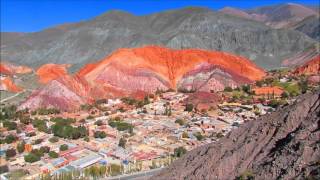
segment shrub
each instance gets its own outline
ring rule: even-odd
[[[58,158],[59,156],[59,154],[54,151],[51,151],[48,153],[49,157],[53,159],[54,158]]]
[[[224,92],[232,92],[233,89],[230,87],[228,86],[224,88]]]
[[[24,156],[25,163],[26,162],[32,163],[38,161],[39,161],[41,157],[36,155],[37,154],[32,153],[28,153],[30,154]]]
[[[182,134],[182,138],[189,138],[188,133],[187,132],[183,132]]]
[[[59,149],[61,150],[59,151],[65,151],[69,149],[67,148],[69,148],[67,144],[62,144],[64,145],[61,145]]]
[[[25,148],[25,142],[23,141],[21,142],[17,145],[17,151],[20,153],[24,152]]]
[[[59,140],[59,138],[57,137],[51,137],[49,140],[49,142],[54,143],[58,142]]]
[[[105,132],[103,131],[97,131],[94,133],[94,137],[97,138],[101,138],[102,139],[106,137],[107,136]]]
[[[186,104],[185,111],[191,112],[191,110],[192,112],[194,107],[193,104]]]
[[[34,144],[38,144],[42,143],[43,139],[36,139],[34,143]]]
[[[17,124],[15,122],[9,121],[4,121],[3,124],[3,126],[7,128],[9,130],[15,130],[17,128]]]
[[[10,158],[15,156],[16,154],[16,150],[14,149],[8,149],[5,154],[6,154],[6,158]]]
[[[174,122],[180,125],[181,126],[185,125],[185,121],[182,119],[178,119]]]
[[[204,139],[203,135],[199,132],[192,134],[198,139],[196,140],[200,141]]]
[[[42,146],[40,149],[41,152],[44,153],[49,153],[50,149],[50,147],[46,146]]]
[[[6,136],[5,141],[7,144],[11,144],[12,143],[18,139],[16,136],[9,134],[11,135]]]
[[[174,156],[179,157],[180,157],[186,153],[188,151],[183,147],[177,147],[179,148],[175,148],[174,151]]]

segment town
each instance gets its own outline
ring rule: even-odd
[[[115,99],[100,99],[91,104],[82,105],[78,111],[72,112],[61,112],[57,109],[39,109],[35,111],[24,110],[18,111],[15,105],[2,105],[0,116],[1,147],[0,152],[0,169],[1,179],[49,179],[53,176],[57,179],[70,176],[80,179],[87,177],[105,177],[147,171],[167,166],[185,153],[199,146],[214,142],[227,135],[229,131],[238,127],[245,122],[256,120],[260,116],[272,112],[279,106],[284,106],[292,101],[300,94],[317,88],[319,83],[303,76],[297,77],[283,70],[269,72],[266,78],[253,84],[242,85],[241,87],[227,87],[221,92],[194,92],[190,90],[178,90],[158,91],[153,94],[145,94],[139,98],[126,97]]]

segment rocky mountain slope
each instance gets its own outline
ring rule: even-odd
[[[262,22],[271,27],[276,28],[282,28],[293,29],[304,33],[315,40],[319,40],[320,33],[319,26],[320,26],[319,15],[320,15],[319,10],[314,7],[309,7],[297,4],[289,3],[288,4],[284,4],[269,6],[246,10],[242,10],[230,7],[227,7],[220,10],[219,11],[225,14]]]
[[[295,69],[294,73],[298,75],[315,75],[320,74],[320,56],[318,56],[314,58],[307,62],[301,66]]]
[[[81,67],[85,64],[99,60],[118,48],[131,47],[137,47],[148,44],[163,45],[176,49],[197,48],[230,52],[241,55],[250,59],[262,67],[269,68],[279,67],[282,59],[290,57],[302,51],[316,43],[315,41],[301,33],[290,30],[275,30],[261,23],[246,19],[227,15],[204,8],[197,8],[194,7],[162,12],[144,16],[137,16],[121,11],[111,11],[95,18],[87,21],[50,28],[39,32],[31,33],[1,33],[1,59],[5,59],[20,64],[25,64],[33,66],[37,66],[48,63],[65,64],[76,64],[71,68],[76,69]]]
[[[39,82],[43,84],[46,84],[52,80],[57,79],[58,79],[63,76],[68,74],[68,70],[67,69],[71,66],[67,64],[45,64],[43,65],[37,69],[36,73],[39,78]]]
[[[320,20],[319,16],[309,16],[291,27],[293,29],[304,33],[310,37],[318,41],[320,41]]]
[[[231,87],[235,87],[245,83],[249,83],[262,78],[266,73],[254,64],[248,59],[228,53],[195,49],[175,50],[163,47],[155,46],[146,46],[141,48],[123,49],[119,49],[104,59],[94,64],[89,64],[80,69],[74,76],[66,75],[59,79],[50,81],[44,88],[31,95],[20,107],[32,109],[40,107],[52,106],[66,110],[74,108],[74,106],[68,106],[68,104],[81,104],[90,102],[93,99],[114,96],[121,96],[133,94],[139,91],[152,93],[158,90],[162,90],[175,89],[187,91],[201,91],[206,92],[222,90],[227,86]]]
[[[320,179],[320,166],[319,162],[320,156],[320,145],[319,147],[320,135],[319,123],[320,115],[320,91],[317,92],[306,94],[300,97],[292,104],[281,108],[269,115],[264,116],[257,120],[246,123],[242,125],[217,142],[203,146],[189,152],[151,179],[155,180],[176,179],[234,179],[240,176],[254,176],[255,179],[305,179],[309,178]]]

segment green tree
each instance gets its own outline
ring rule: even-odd
[[[49,157],[53,159],[54,158],[58,158],[59,156],[59,154],[54,151],[51,151],[48,153]]]
[[[24,156],[25,163],[26,162],[32,163],[40,160],[40,156],[37,155],[33,153],[29,153],[29,154]]]
[[[104,138],[107,136],[105,132],[103,131],[97,131],[95,132],[94,133],[94,137],[97,138],[103,139]]]
[[[5,141],[7,144],[11,144],[12,143],[18,139],[16,136],[9,134],[11,135],[6,136]]]
[[[67,148],[69,148],[67,144],[62,144],[59,149],[61,150],[59,151],[65,151],[69,149]]]
[[[188,151],[183,147],[177,147],[179,148],[175,148],[174,151],[174,156],[179,157],[180,157],[186,153]]]
[[[17,151],[20,153],[24,152],[25,148],[25,142],[23,141],[21,142],[17,145]]]

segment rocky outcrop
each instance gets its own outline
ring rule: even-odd
[[[38,66],[49,63],[64,64],[73,64],[72,69],[77,69],[88,63],[101,59],[108,55],[116,49],[127,47],[138,47],[148,44],[164,45],[164,46],[177,49],[196,48],[229,52],[241,55],[253,61],[262,67],[267,68],[272,68],[279,67],[281,59],[294,55],[304,50],[316,42],[302,33],[296,31],[283,29],[281,30],[276,30],[261,23],[216,12],[209,9],[192,7],[182,9],[167,11],[145,16],[135,16],[125,12],[119,11],[111,11],[88,21],[50,28],[40,32],[19,34],[9,33],[1,33],[1,58],[6,59],[12,62],[34,66]]]
[[[295,74],[300,75],[319,75],[320,73],[320,55],[316,57],[307,62],[303,65],[297,68],[296,69],[294,72]]]
[[[44,65],[43,65],[37,69],[36,73],[39,79],[39,82],[43,84],[46,84],[52,80],[57,79],[63,76],[68,74],[67,69],[71,66],[67,64],[46,64]]]
[[[0,77],[0,91],[7,91],[16,93],[21,91],[23,90],[22,88],[17,86],[10,77]]]
[[[31,73],[33,71],[30,67],[17,65],[7,62],[1,61],[0,66],[0,74],[9,75],[26,74]]]
[[[293,104],[278,108],[275,112],[264,116],[257,120],[246,123],[242,125],[237,129],[232,130],[227,136],[222,138],[218,142],[202,146],[191,151],[150,179],[156,180],[175,179],[192,179],[196,180],[201,179],[234,179],[242,175],[249,174],[256,179],[305,179],[309,178],[320,179],[320,166],[319,162],[320,156],[320,148],[319,144],[320,138],[319,122],[320,116],[320,91],[306,94],[298,98]]]

